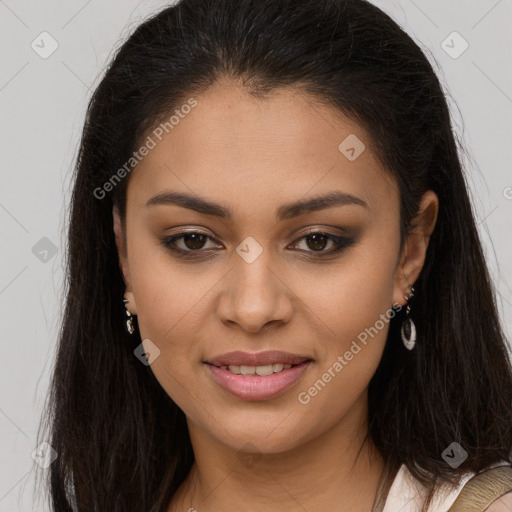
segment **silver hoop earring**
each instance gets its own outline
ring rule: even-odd
[[[401,328],[401,337],[404,345],[406,349],[410,351],[413,350],[416,344],[416,328],[414,323],[411,317],[409,316],[410,312],[410,306],[411,305],[407,304],[406,313],[406,317],[402,323]],[[407,302],[414,294],[414,287],[410,286],[411,293],[407,298]]]
[[[126,328],[128,332],[130,335],[134,333],[133,317],[131,313],[126,306],[127,301],[129,300],[125,298],[124,297],[123,302],[125,305],[126,314],[128,318],[127,317],[126,324]]]

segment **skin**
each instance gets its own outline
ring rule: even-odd
[[[198,105],[153,148],[131,174],[127,194],[126,231],[122,227],[117,210],[113,209],[114,227],[130,312],[138,317],[141,340],[150,339],[161,351],[150,367],[161,385],[186,415],[196,461],[190,473],[169,506],[169,511],[239,511],[251,504],[251,511],[371,511],[384,461],[370,443],[363,444],[368,412],[367,388],[382,355],[388,329],[388,322],[318,394],[305,405],[298,401],[298,392],[307,391],[351,346],[357,335],[372,325],[395,304],[403,305],[424,263],[429,239],[437,219],[438,197],[430,190],[421,201],[415,229],[400,252],[399,239],[399,195],[397,186],[372,152],[368,135],[358,124],[296,89],[279,90],[265,99],[252,97],[239,83],[222,81],[196,97]],[[300,382],[280,396],[268,400],[246,401],[228,395],[211,378],[202,361],[233,350],[256,352],[272,349],[307,355],[314,360]],[[278,221],[274,211],[284,204],[337,190],[365,200],[367,208],[355,204],[338,206]],[[189,192],[233,209],[233,219],[222,219],[175,205],[144,206],[150,198],[164,191]],[[203,244],[182,238],[175,243],[186,251],[202,251],[203,258],[181,259],[160,243],[160,238],[178,233],[180,227],[207,234]],[[334,254],[335,240],[327,239],[324,246],[302,236],[309,227],[330,235],[344,235],[343,228],[355,237],[355,243]],[[337,147],[351,133],[366,143],[366,149],[355,161],[349,161]],[[250,235],[264,250],[254,262],[248,264],[235,250]],[[252,452],[252,462],[242,456]]]
[[[512,492],[500,498],[493,503],[487,510],[487,512],[510,512],[512,509]]]

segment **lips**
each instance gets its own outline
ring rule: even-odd
[[[279,351],[265,351],[257,353],[252,353],[241,351],[235,351],[214,357],[203,362],[207,373],[219,387],[232,396],[247,401],[268,400],[283,394],[298,383],[313,362],[312,358],[308,356]]]
[[[297,365],[313,359],[310,357],[286,352],[278,351],[267,351],[256,353],[252,353],[240,351],[235,351],[220,355],[206,361],[205,363],[218,367],[228,366],[232,365],[237,366],[256,367],[276,364],[291,365]]]
[[[312,363],[311,358],[299,364],[292,365],[288,364],[289,368],[284,367],[281,371],[268,373],[264,375],[256,374],[237,374],[230,370],[235,366],[231,365],[218,367],[210,364],[204,364],[207,373],[217,385],[230,395],[238,399],[246,401],[252,401],[269,400],[284,394],[295,386],[303,377]],[[262,369],[267,368],[272,369],[272,365],[267,366],[247,367],[241,366],[240,369],[245,368],[249,370]]]

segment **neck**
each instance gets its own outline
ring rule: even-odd
[[[249,509],[253,512],[280,511],[318,512],[328,510],[336,510],[340,512],[371,512],[385,464],[383,458],[370,440],[363,441],[367,431],[365,414],[361,422],[361,414],[355,414],[352,418],[346,417],[320,436],[285,452],[275,453],[258,453],[251,458],[205,435],[205,431],[190,422],[189,430],[195,455],[195,462],[187,478],[174,497],[168,512],[183,511],[212,512],[216,511],[231,512]]]

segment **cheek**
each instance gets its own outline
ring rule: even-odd
[[[200,286],[195,286],[197,279],[189,279],[178,272],[168,270],[165,274],[159,273],[157,268],[153,267],[146,272],[143,282],[138,282],[136,292],[139,330],[143,339],[148,338],[158,345],[161,351],[172,353],[173,361],[188,360],[190,365],[190,357],[197,348],[193,338],[201,329],[201,324],[206,313],[204,309],[206,302],[205,294],[211,286],[210,281],[207,276],[200,282]]]
[[[172,262],[169,254],[153,240],[148,240],[142,244],[142,238],[133,237],[138,239],[140,243],[133,247],[130,262],[130,271],[137,308],[137,317],[140,334],[143,339],[149,339],[158,346],[162,354],[171,352],[179,360],[184,354],[180,347],[184,349],[191,346],[187,342],[194,330],[194,326],[190,325],[191,319],[195,315],[194,308],[200,306],[203,290],[197,287],[197,280],[190,277],[190,271]],[[182,329],[186,323],[189,327],[189,336],[183,337]]]
[[[323,333],[329,350],[344,350],[353,340],[377,323],[379,330],[388,331],[381,324],[381,315],[390,314],[393,298],[396,255],[392,247],[382,250],[377,239],[373,243],[365,242],[359,247],[327,276],[319,274],[313,277],[301,277],[295,289],[307,305],[309,310],[314,314]]]
[[[314,401],[319,411],[325,409],[322,414],[332,416],[349,407],[368,385],[379,364],[386,341],[390,322],[394,315],[392,308],[394,266],[396,261],[396,254],[388,242],[388,251],[378,250],[380,240],[376,239],[374,244],[359,248],[356,261],[347,261],[344,269],[340,268],[326,281],[330,284],[318,289],[316,294],[309,294],[307,299],[310,307],[314,312],[318,325],[323,327],[323,334],[318,344],[318,364],[309,379],[300,387],[305,394],[304,401]],[[333,394],[336,398],[337,407],[329,409],[329,404]]]
[[[146,267],[143,279],[137,282],[136,291],[139,329],[142,340],[149,339],[159,348],[159,355],[151,364],[151,371],[164,390],[189,418],[199,422],[204,415],[204,408],[201,404],[201,389],[197,376],[201,368],[202,353],[198,341],[199,333],[204,330],[201,326],[206,314],[204,308],[205,294],[213,284],[207,276],[201,280],[192,278],[167,264],[163,273],[157,265]],[[201,288],[193,286],[196,281],[202,282]]]

